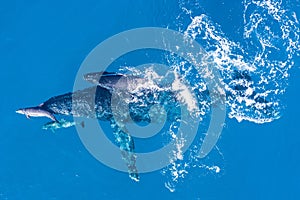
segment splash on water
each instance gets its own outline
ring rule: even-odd
[[[285,92],[288,83],[289,71],[294,65],[294,59],[300,55],[300,28],[296,13],[289,9],[282,1],[270,0],[263,1],[251,0],[245,0],[243,3],[244,8],[243,13],[243,38],[237,37],[236,42],[228,38],[224,32],[222,32],[222,27],[216,23],[205,13],[201,7],[201,2],[192,1],[180,1],[179,4],[182,10],[175,22],[178,29],[180,31],[188,37],[191,37],[201,44],[207,52],[208,56],[216,65],[222,77],[225,90],[226,90],[226,102],[228,117],[235,119],[240,122],[244,120],[260,124],[272,121],[279,118],[284,104],[281,102],[282,96]],[[187,176],[190,168],[197,167],[205,169],[216,174],[223,170],[218,165],[206,163],[199,159],[195,153],[201,147],[197,145],[191,149],[189,153],[182,155],[180,149],[173,153],[173,158],[170,159],[171,164],[163,170],[163,174],[168,177],[164,186],[172,192],[174,192],[178,183]],[[205,83],[198,76],[192,73],[191,65],[188,68],[184,61],[176,62],[176,59],[170,59],[173,69],[183,72],[182,76],[187,80],[197,80],[192,84],[194,89],[202,92],[198,93],[202,93],[206,90]],[[206,105],[202,113],[207,113],[212,104],[202,99],[201,105]],[[182,146],[184,141],[179,139],[179,136],[170,132],[172,136],[178,143],[178,147]],[[180,21],[179,19],[189,20],[188,25]],[[218,153],[222,156],[222,152]]]

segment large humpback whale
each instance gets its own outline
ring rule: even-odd
[[[158,93],[144,87],[142,94],[130,94],[128,98],[137,100],[132,103],[126,104],[129,108],[129,113],[119,112],[115,109],[114,114],[111,107],[112,101],[112,90],[117,89],[121,90],[121,93],[128,91],[128,86],[143,81],[143,79],[136,77],[110,73],[105,73],[102,79],[97,79],[104,73],[93,73],[85,75],[85,79],[88,80],[88,78],[97,85],[85,89],[67,93],[50,98],[38,106],[34,107],[20,109],[15,112],[26,115],[28,117],[32,116],[39,117],[47,117],[54,121],[43,126],[44,128],[51,127],[49,128],[65,127],[65,124],[58,124],[65,121],[62,120],[58,121],[53,115],[61,115],[77,117],[92,118],[104,121],[109,121],[113,130],[117,142],[120,148],[122,157],[128,167],[129,177],[138,182],[139,178],[138,171],[135,165],[136,161],[136,157],[134,153],[134,142],[131,136],[123,131],[115,120],[116,115],[120,115],[125,124],[127,119],[136,122],[151,122],[149,111],[152,105],[159,104],[164,105],[165,110],[168,114],[167,116],[170,121],[180,117],[180,108],[173,94],[169,91]],[[123,98],[116,106],[124,106]],[[67,127],[74,125],[72,122]],[[120,81],[117,85],[118,79]]]

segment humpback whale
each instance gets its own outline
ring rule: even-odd
[[[53,115],[71,116],[76,117],[92,118],[103,121],[109,121],[118,145],[121,151],[122,157],[128,168],[129,177],[135,181],[139,181],[139,177],[138,170],[135,165],[136,161],[136,157],[134,151],[134,142],[131,136],[123,131],[119,126],[120,124],[116,122],[114,117],[120,116],[123,122],[129,121],[138,122],[152,122],[149,113],[151,106],[158,103],[164,106],[165,110],[168,114],[167,117],[170,121],[180,117],[180,107],[173,94],[168,91],[158,94],[149,89],[143,89],[142,94],[131,94],[127,97],[131,100],[135,99],[134,103],[124,104],[124,99],[120,99],[116,106],[129,106],[129,113],[119,112],[117,108],[116,111],[112,112],[112,90],[117,89],[128,91],[128,86],[132,84],[137,84],[144,81],[142,78],[129,75],[125,75],[113,73],[101,72],[99,73],[93,73],[85,75],[85,80],[94,82],[97,85],[85,89],[67,93],[52,97],[38,106],[34,107],[20,109],[15,112],[26,115],[28,117],[48,117],[53,121],[44,125],[42,129],[48,129],[52,130],[62,127],[69,127],[75,125],[72,123],[68,123],[62,120],[58,121]]]

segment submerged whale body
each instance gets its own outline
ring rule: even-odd
[[[134,99],[138,100],[128,104],[124,102],[123,96],[120,96],[119,105],[115,106],[129,106],[129,113],[119,112],[116,109],[113,114],[111,105],[112,97],[112,92],[109,90],[100,86],[94,86],[85,89],[56,96],[49,99],[36,107],[36,111],[41,111],[44,113],[48,113],[52,116],[57,115],[61,115],[77,117],[92,118],[104,121],[109,121],[113,130],[114,135],[120,148],[122,157],[128,167],[129,177],[138,182],[139,178],[138,171],[135,165],[136,159],[134,152],[134,142],[129,134],[124,132],[118,125],[115,120],[116,115],[120,115],[124,123],[131,120],[134,122],[145,122],[150,123],[152,119],[150,118],[149,111],[152,105],[154,105],[158,103],[164,105],[168,120],[174,120],[180,117],[180,107],[173,94],[169,92],[163,92],[158,95],[150,90],[144,90],[141,95],[131,94],[126,97],[130,100]],[[56,122],[44,124],[43,128],[46,129],[50,127],[51,130],[61,127],[66,127],[65,124],[59,124],[62,120],[58,123]],[[69,123],[67,128],[75,124]],[[122,90],[119,95],[124,94]],[[30,111],[27,115],[31,115]]]
[[[75,117],[79,117],[94,118],[105,121],[110,121],[113,116],[111,105],[112,97],[112,93],[108,90],[102,87],[98,86],[94,86],[85,89],[53,97],[44,102],[39,108],[48,112],[52,114],[61,115],[71,115]],[[171,92],[163,92],[159,95],[154,98],[153,91],[147,90],[149,91],[143,91],[143,95],[139,96],[132,94],[127,98],[133,99],[134,98],[139,100],[128,104],[129,108],[129,112],[128,115],[124,115],[124,113],[114,113],[114,115],[122,115],[123,120],[126,121],[126,116],[129,120],[130,117],[134,122],[151,122],[149,114],[150,107],[158,103],[164,104],[164,108],[168,114],[168,119],[171,120],[175,119],[180,113],[179,109],[179,105],[174,96]],[[123,103],[124,99],[120,99],[120,104]],[[169,104],[164,103],[168,102]]]
[[[130,135],[124,132],[115,121],[115,117],[121,118],[123,123],[130,122],[144,122],[148,123],[152,122],[149,113],[149,111],[152,105],[159,104],[163,105],[166,112],[168,120],[174,120],[180,117],[180,108],[178,103],[170,91],[159,92],[147,88],[143,88],[137,93],[130,92],[130,86],[143,81],[141,78],[137,77],[104,72],[85,74],[85,79],[96,84],[97,85],[84,89],[52,97],[38,106],[34,107],[21,109],[17,110],[17,113],[24,114],[29,118],[30,116],[51,118],[53,122],[45,124],[42,128],[53,130],[63,127],[69,127],[75,125],[62,120],[56,120],[55,115],[61,115],[77,117],[92,118],[104,121],[109,121],[113,130],[114,135],[120,148],[123,159],[128,167],[129,177],[138,182],[139,178],[138,171],[135,165],[134,143]],[[114,109],[114,113],[111,106],[112,102],[113,92],[117,100],[114,106],[118,108],[129,107],[128,113],[124,113],[122,109]]]

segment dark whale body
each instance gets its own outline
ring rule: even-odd
[[[134,154],[134,142],[131,136],[121,130],[116,123],[113,115],[111,106],[112,96],[111,91],[100,86],[94,86],[85,89],[56,96],[49,99],[40,105],[39,108],[48,112],[54,115],[69,115],[75,117],[93,118],[104,121],[109,121],[113,130],[116,139],[120,139],[118,144],[122,155],[128,167],[129,175],[133,180],[138,181],[139,179],[138,171],[135,165],[136,157]],[[180,117],[180,107],[173,94],[169,92],[162,92],[158,96],[156,91],[146,90],[148,91],[143,91],[142,96],[136,96],[131,94],[130,98],[138,98],[140,101],[126,105],[122,104],[123,100],[120,99],[120,105],[116,106],[129,106],[129,113],[126,115],[122,112],[113,114],[123,116],[122,117],[126,123],[126,118],[131,119],[135,122],[151,122],[149,111],[152,105],[159,103],[163,105],[167,113],[167,120],[174,120]]]

